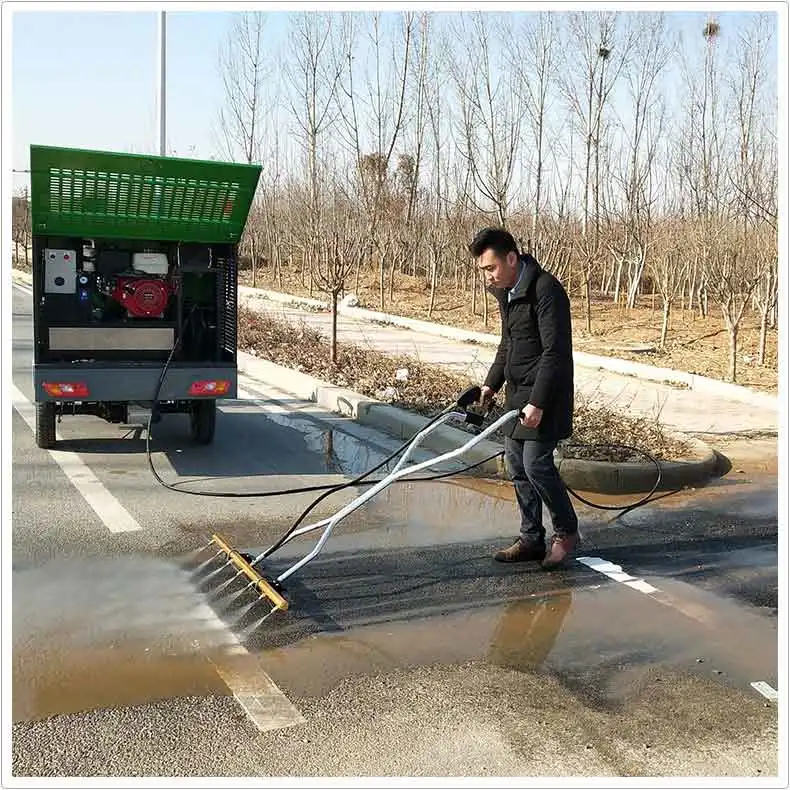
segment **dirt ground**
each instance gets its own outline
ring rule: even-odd
[[[729,340],[718,305],[711,303],[708,316],[702,319],[698,312],[675,309],[671,315],[668,343],[664,351],[629,352],[630,346],[659,345],[662,321],[661,299],[645,296],[633,311],[601,299],[593,302],[592,335],[586,331],[585,306],[583,299],[572,298],[574,345],[576,350],[599,355],[623,358],[718,379],[726,380],[729,360]],[[758,366],[759,315],[746,313],[739,331],[737,383],[763,391],[777,392],[777,331],[769,331],[765,366]],[[471,296],[458,292],[446,303],[438,302],[430,318],[434,322],[475,331],[496,333],[500,329],[495,301],[489,296],[488,325],[484,323],[479,295],[476,316],[471,312]],[[423,278],[396,275],[393,303],[385,296],[385,311],[402,316],[427,320],[430,290]],[[258,276],[258,287],[322,299],[327,297],[316,290],[311,294],[302,282],[300,272],[283,271],[282,287],[272,281],[270,270],[260,269]],[[380,308],[377,277],[371,273],[362,277],[359,292],[355,292],[361,306],[376,310]],[[251,272],[242,270],[238,279],[241,284],[251,285]]]

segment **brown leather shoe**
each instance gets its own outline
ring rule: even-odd
[[[541,561],[546,555],[546,549],[544,543],[530,543],[524,542],[519,539],[508,548],[498,551],[494,556],[495,561],[505,562]]]
[[[565,536],[553,534],[551,546],[542,563],[543,569],[553,569],[561,565],[566,559],[576,548],[580,541],[578,532]]]

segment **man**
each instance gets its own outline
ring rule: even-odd
[[[520,255],[513,236],[501,228],[487,228],[476,235],[469,247],[490,291],[498,300],[502,323],[501,339],[496,356],[483,386],[481,399],[486,405],[506,383],[506,410],[519,409],[520,416],[505,444],[505,463],[514,486],[521,517],[520,536],[512,545],[498,552],[494,558],[500,562],[539,561],[546,570],[558,567],[578,545],[578,520],[567,491],[554,463],[553,453],[559,440],[571,436],[574,388],[570,304],[562,284],[527,254]],[[551,545],[547,551],[542,515],[544,502],[550,514],[554,530]]]

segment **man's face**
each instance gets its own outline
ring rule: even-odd
[[[493,249],[486,249],[477,261],[477,266],[484,275],[486,286],[498,288],[509,288],[513,286],[518,278],[518,257],[516,253],[511,251],[504,257],[499,256]]]

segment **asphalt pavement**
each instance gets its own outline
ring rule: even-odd
[[[11,766],[4,764],[4,786],[15,776],[638,776],[668,775],[775,776],[779,770],[777,704],[769,698],[778,687],[777,468],[747,459],[706,489],[666,498],[609,523],[610,513],[579,506],[584,542],[580,560],[555,573],[495,564],[490,554],[515,534],[515,506],[508,485],[473,479],[398,484],[387,490],[340,525],[321,555],[286,583],[291,609],[264,620],[265,609],[199,552],[217,530],[242,549],[254,552],[272,543],[302,512],[316,494],[243,498],[193,496],[159,486],[148,469],[142,420],[119,427],[91,417],[63,418],[57,451],[38,449],[31,430],[31,301],[29,291],[14,287],[12,529],[13,733]],[[199,448],[189,443],[186,417],[172,414],[153,427],[152,460],[164,480],[193,491],[251,493],[339,482],[379,462],[398,447],[392,439],[296,398],[268,383],[242,377],[240,399],[222,403],[214,445]],[[278,551],[267,570],[279,574],[311,547],[315,533]],[[309,519],[331,514],[360,492],[350,488],[323,501]]]

